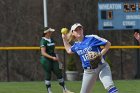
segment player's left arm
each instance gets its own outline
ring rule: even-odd
[[[106,44],[104,47],[101,52],[101,55],[105,55],[106,53],[109,49],[111,45],[111,44],[108,40]]]
[[[104,46],[104,47],[101,52],[101,55],[105,55],[106,53],[109,49],[111,45],[111,43],[107,40],[103,38],[96,35],[93,35],[93,36],[95,39],[95,43],[94,44],[98,46]]]

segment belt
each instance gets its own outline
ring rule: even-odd
[[[84,67],[84,69],[92,69],[92,67]]]

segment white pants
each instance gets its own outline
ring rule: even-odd
[[[80,93],[91,93],[91,91],[95,83],[98,76],[99,76],[99,80],[100,79],[102,83],[106,90],[109,86],[114,85],[113,80],[112,82],[112,77],[110,68],[108,64],[109,63],[104,63],[100,65],[99,64],[98,68],[94,69],[84,69],[83,77],[81,90]]]

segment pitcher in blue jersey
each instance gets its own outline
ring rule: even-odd
[[[84,36],[83,33],[83,26],[79,23],[74,23],[76,24],[72,25],[70,32],[67,34],[62,34],[63,42],[66,50],[68,54],[76,53],[80,57],[82,64],[82,66],[84,70],[82,84],[80,93],[91,93],[91,91],[93,87],[98,76],[102,83],[105,88],[106,90],[107,88],[108,93],[118,93],[118,89],[116,88],[112,79],[112,77],[110,67],[106,61],[105,60],[105,55],[106,53],[109,49],[111,45],[111,43],[107,40],[100,37],[96,35],[88,35]],[[97,52],[101,54],[101,62],[99,62],[98,67],[93,69],[91,66],[90,61],[88,57],[88,52],[89,52],[92,51]],[[69,42],[71,41],[74,40],[74,44],[71,46]],[[104,49],[100,48],[100,46],[104,46]]]

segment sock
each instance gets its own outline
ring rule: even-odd
[[[60,85],[62,86],[63,90],[64,91],[68,90],[67,89],[65,85],[64,79],[62,78],[63,79],[58,79]]]
[[[45,79],[45,83],[48,93],[52,93],[51,90],[51,85],[50,81],[46,80]]]
[[[51,85],[46,85],[48,93],[51,93]]]
[[[118,89],[114,86],[113,86],[109,88],[108,93],[118,93]]]

